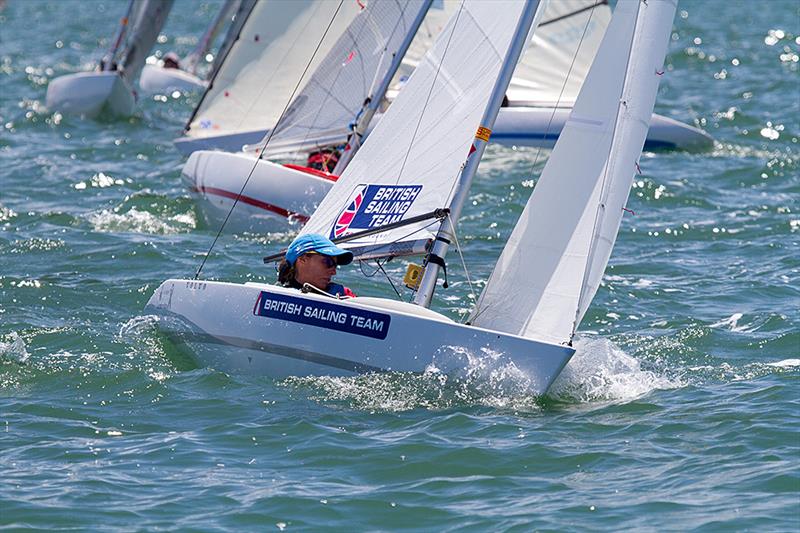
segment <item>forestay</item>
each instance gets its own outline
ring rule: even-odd
[[[611,16],[607,0],[557,0],[548,4],[532,37],[527,51],[522,57],[509,86],[507,94],[511,103],[523,103],[527,105],[551,105],[556,101],[570,106],[574,101],[594,58]],[[433,5],[406,56],[400,77],[409,75],[441,30],[448,18],[460,4],[457,0],[447,0]]]
[[[125,46],[125,54],[120,64],[124,77],[130,80],[136,80],[145,64],[146,58],[154,45],[172,7],[174,0],[143,0],[134,10],[132,28],[128,33],[128,39]]]
[[[335,238],[420,215],[448,205],[461,167],[465,161],[524,4],[515,0],[466,0],[455,13],[387,112],[303,229],[301,233],[319,233]],[[350,248],[394,242],[416,235],[431,222],[421,222],[344,244]]]
[[[557,343],[569,342],[598,288],[615,240],[637,163],[648,129],[676,6],[671,0],[620,0],[602,43],[569,119],[529,200],[477,304],[471,323],[479,326]]]
[[[324,57],[362,8],[356,0],[331,1],[327,0],[262,0],[255,5],[241,28],[238,39],[234,42],[187,126],[186,135],[195,138],[221,135],[245,131],[262,130],[275,124],[307,67],[309,74],[314,71]],[[330,22],[331,26],[325,38],[320,42]]]
[[[394,55],[426,3],[422,0],[371,1],[340,37],[303,89],[296,97],[277,126],[270,142],[270,146],[281,145],[300,146],[318,141],[343,140],[350,131],[349,126],[362,108],[367,97],[371,95],[375,86],[385,77]]]

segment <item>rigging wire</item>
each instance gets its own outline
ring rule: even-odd
[[[402,300],[402,296],[395,286],[394,282],[392,280],[384,269],[380,262],[381,261],[376,260],[376,263],[381,272],[383,272],[396,294],[397,294],[398,298]]]
[[[237,205],[259,162],[263,156],[266,148],[275,133],[275,128],[272,128],[269,132],[246,178],[231,207],[221,225],[216,235],[197,270],[193,279],[198,279],[205,264],[209,257],[232,213]],[[280,116],[276,124],[279,123],[286,113],[312,63],[327,35],[342,6],[344,0],[340,0],[339,4],[336,9],[313,53],[282,111]]]
[[[473,301],[477,303],[477,297],[466,264],[462,251],[461,247],[459,243],[456,231],[454,227],[453,231],[453,235],[458,253],[461,261],[462,267],[464,270],[470,291]]]

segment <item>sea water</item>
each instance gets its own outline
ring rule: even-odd
[[[7,0],[0,18],[0,527],[84,530],[577,530],[800,530],[800,188],[798,138],[800,134],[800,5],[796,0],[681,1],[655,111],[707,130],[717,141],[712,151],[644,153],[611,263],[577,340],[577,353],[546,398],[526,395],[523,377],[492,353],[465,353],[462,374],[376,375],[275,380],[198,368],[159,337],[143,305],[163,279],[193,275],[219,228],[207,226],[178,176],[183,160],[172,145],[200,95],[143,95],[134,118],[83,120],[45,110],[46,85],[56,76],[91,68],[111,44],[125,1]],[[465,268],[457,252],[450,255],[450,289],[438,289],[433,307],[460,321],[485,282],[547,158],[547,151],[491,146],[481,166],[458,232]],[[231,234],[224,231],[202,273],[206,279],[272,282],[276,274],[260,260],[289,243],[298,229],[276,234]],[[220,3],[178,0],[156,49],[184,54],[192,48]],[[387,282],[352,267],[342,269],[339,279],[362,295],[393,295]],[[388,263],[388,275],[401,279],[405,265]]]

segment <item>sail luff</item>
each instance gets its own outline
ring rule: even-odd
[[[649,0],[640,4],[638,0],[619,0],[611,22],[570,117],[530,198],[482,294],[471,319],[475,325],[558,343],[570,342],[574,323],[579,323],[599,285],[615,239],[635,169],[648,130],[648,120],[653,109],[660,71],[666,51],[675,5],[671,0]],[[524,291],[527,298],[507,299],[508,293]],[[598,218],[597,205],[604,203],[605,214]]]
[[[449,206],[450,214],[441,224],[431,251],[424,266],[424,273],[414,300],[417,304],[428,307],[432,299],[438,277],[440,266],[444,266],[444,259],[449,248],[449,243],[454,239],[455,229],[463,206],[466,201],[472,181],[489,140],[496,119],[515,68],[525,48],[531,29],[535,27],[536,16],[543,11],[539,8],[547,5],[547,0],[527,0],[520,16],[509,47],[487,103],[464,167],[459,174]]]

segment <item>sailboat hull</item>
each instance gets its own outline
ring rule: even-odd
[[[233,231],[285,231],[290,222],[304,223],[333,185],[336,177],[308,169],[302,171],[262,159],[258,160],[252,154],[200,151],[192,154],[182,169],[182,177],[189,188],[194,194],[201,213],[209,226],[218,227],[228,216],[234,201],[239,197],[236,208],[230,215],[226,229]],[[248,175],[247,187],[239,194]]]
[[[553,147],[571,111],[570,107],[559,108],[518,105],[512,103],[512,107],[502,108],[499,112],[491,138],[491,142],[507,146]],[[645,150],[657,150],[674,149],[694,151],[708,150],[713,146],[713,138],[701,130],[661,115],[653,114],[645,146]],[[269,130],[250,131],[200,137],[182,137],[174,140],[176,148],[186,157],[196,150],[222,150],[235,152],[241,150],[244,145],[260,143]],[[373,126],[379,121],[377,116]]]
[[[131,115],[135,108],[136,99],[134,91],[127,81],[117,72],[111,71],[103,72],[84,72],[67,75],[56,78],[48,86],[46,97],[46,104],[49,109],[75,115],[81,115],[89,117],[95,117],[105,108],[114,115],[125,116]]]
[[[227,372],[276,377],[322,375],[346,376],[360,373],[394,371],[419,373],[435,368],[450,374],[479,365],[516,371],[533,394],[544,394],[575,352],[572,348],[459,324],[433,311],[410,304],[377,298],[359,298],[343,300],[257,283],[240,284],[172,279],[164,282],[149,300],[144,312],[158,316],[158,329],[199,365]]]
[[[140,88],[143,92],[150,93],[167,93],[175,91],[192,91],[205,88],[207,84],[198,77],[179,69],[168,69],[152,64],[147,64],[144,67],[140,76],[139,83]]]

